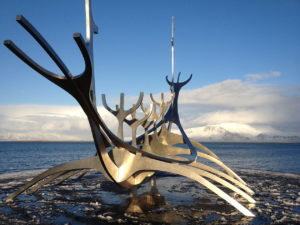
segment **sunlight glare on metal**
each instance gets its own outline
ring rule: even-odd
[[[172,82],[174,82],[174,16],[172,16],[172,37],[171,41],[172,49],[171,48],[172,54]]]
[[[90,41],[91,35],[91,30],[90,15],[90,0],[85,0],[85,4],[86,18],[86,40],[89,44]]]

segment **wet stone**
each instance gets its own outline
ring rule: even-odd
[[[157,175],[157,192],[151,191],[149,182],[143,183],[138,189],[138,195],[133,198],[130,197],[130,192],[107,180],[99,173],[91,172],[80,179],[70,179],[59,185],[49,184],[33,194],[28,192],[17,197],[13,203],[5,203],[6,197],[27,181],[28,177],[24,178],[20,177],[15,180],[0,180],[1,193],[0,198],[0,224],[150,224],[227,224],[300,224],[300,175],[288,177],[284,174],[260,171],[256,172],[244,170],[236,171],[248,184],[255,193],[254,198],[258,203],[249,205],[245,200],[242,204],[247,207],[257,216],[253,218],[245,217],[234,208],[201,185],[186,178],[165,174]],[[241,201],[241,196],[233,195]]]

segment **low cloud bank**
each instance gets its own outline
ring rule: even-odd
[[[292,89],[249,82],[244,82],[240,80],[226,80],[222,82],[210,85],[194,90],[182,91],[180,101],[180,109],[182,113],[190,116],[182,117],[182,122],[187,128],[198,127],[209,125],[215,125],[227,123],[242,124],[250,126],[257,130],[257,132],[273,135],[278,135],[287,136],[300,134],[300,89],[297,87]]]
[[[197,139],[209,135],[214,130],[218,130],[224,132],[220,127],[231,133],[236,133],[242,135],[255,136],[259,135],[292,136],[299,136],[300,132],[300,87],[288,88],[278,87],[270,85],[260,84],[254,82],[238,80],[225,80],[225,81],[202,87],[198,89],[181,91],[179,101],[179,109],[182,124],[188,133]],[[79,106],[26,105],[9,105],[5,106],[0,106],[0,140],[52,140],[87,141],[92,140],[92,138],[87,118]],[[106,123],[113,131],[117,131],[117,120],[107,111],[102,106],[97,108]],[[137,100],[138,96],[129,96],[125,99],[128,106]],[[160,102],[160,94],[155,94],[154,97]],[[130,136],[130,130],[126,129],[125,136]],[[280,76],[277,72],[269,76]],[[148,96],[146,102],[150,102]],[[168,100],[170,95],[166,94]]]
[[[64,106],[42,105],[11,105],[7,106],[0,106],[0,140],[10,141],[17,140],[50,140],[65,141],[63,140],[72,141],[91,141],[92,137],[87,118],[82,110],[79,106]],[[98,107],[98,110],[110,128],[115,130],[117,126],[117,122],[113,116],[102,107]]]

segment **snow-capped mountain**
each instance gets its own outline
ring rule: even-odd
[[[232,123],[222,123],[217,125],[208,125],[204,126],[185,129],[187,135],[192,138],[197,140],[204,141],[300,141],[300,136],[283,136],[274,134],[274,130],[269,132],[265,129],[258,129],[246,124]],[[178,130],[174,130],[174,132],[178,133]]]

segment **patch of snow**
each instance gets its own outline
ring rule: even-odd
[[[277,131],[259,127],[255,127],[249,124],[237,123],[230,122],[230,123],[211,124],[203,126],[196,127],[192,127],[184,130],[189,137],[196,139],[199,139],[203,141],[300,141],[300,137],[296,136],[280,136]],[[175,128],[171,131],[178,134],[181,132],[177,128]]]
[[[10,179],[25,178],[29,177],[33,177],[45,171],[46,170],[43,169],[39,170],[31,170],[20,172],[14,172],[10,173],[0,174],[0,182],[1,180]]]

